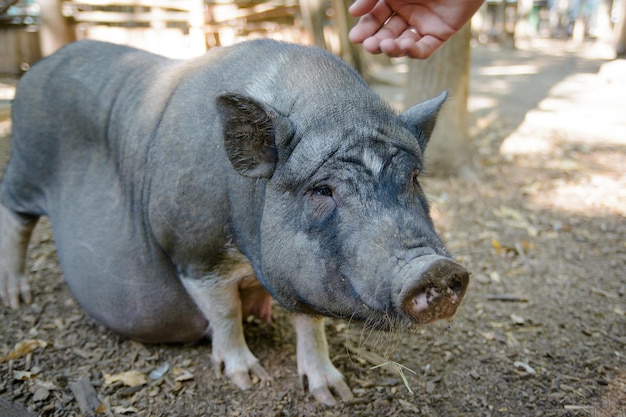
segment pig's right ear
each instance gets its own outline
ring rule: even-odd
[[[275,111],[270,109],[266,110],[264,106],[251,98],[237,93],[222,93],[216,97],[216,104],[221,119],[226,153],[233,167],[242,175],[254,178],[270,178],[273,174],[278,158],[278,153],[276,145],[276,129],[275,122],[278,115]]]
[[[421,152],[424,152],[436,123],[437,116],[441,107],[447,99],[448,95],[447,91],[443,91],[438,96],[417,104],[410,108],[400,115],[401,119],[410,131],[417,137]]]

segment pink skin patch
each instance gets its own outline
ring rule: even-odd
[[[455,314],[457,306],[456,305],[459,300],[458,295],[454,291],[448,288],[443,294],[434,288],[429,288],[429,289],[416,295],[411,302],[411,306],[413,314],[418,314],[423,313],[428,316],[427,321],[432,321],[438,318],[444,319],[452,317]],[[433,311],[428,311],[430,309]]]
[[[270,323],[272,314],[272,302],[273,300],[271,296],[261,285],[257,283],[258,285],[242,287],[239,288],[242,308],[242,317],[245,319],[251,315],[252,315],[260,319],[266,323]]]
[[[427,309],[429,305],[428,296],[426,292],[422,292],[424,293],[421,293],[412,300],[413,307],[413,311],[417,313],[418,313]]]

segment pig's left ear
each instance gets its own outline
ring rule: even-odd
[[[433,98],[417,104],[410,108],[399,116],[409,130],[417,137],[421,151],[424,151],[434,128],[438,113],[441,107],[448,97],[447,91],[444,91],[437,96]]]
[[[216,97],[217,109],[221,119],[226,153],[233,167],[242,175],[254,178],[269,178],[273,175],[278,158],[278,153],[276,145],[276,136],[284,123],[282,117],[275,111],[247,96],[236,93],[222,93]]]

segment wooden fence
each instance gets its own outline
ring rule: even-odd
[[[96,39],[133,46],[175,58],[186,58],[202,54],[210,47],[232,44],[249,38],[268,37],[298,43],[312,44],[329,49],[341,55],[354,65],[357,60],[347,38],[347,23],[346,2],[351,0],[45,0],[47,4],[57,3],[54,27],[66,25],[69,32],[78,39]],[[24,28],[0,31],[0,57],[2,64],[7,63],[7,68],[0,67],[0,72],[12,73],[27,69],[40,56],[35,53],[37,46],[37,33],[29,32]],[[44,22],[44,0],[36,0],[42,5],[42,22]],[[42,35],[42,47],[49,36]],[[43,35],[47,27],[42,24],[41,31]],[[62,13],[57,13],[60,2]],[[54,14],[48,9],[48,15]]]
[[[18,75],[29,69],[35,62],[41,58],[38,35],[37,31],[30,30],[26,27],[16,26],[7,26],[0,27],[0,74],[13,76]]]
[[[63,2],[62,13],[75,24],[77,39],[89,38],[103,40],[133,46],[177,58],[184,58],[201,54],[207,49],[204,31],[204,5],[202,0],[75,0]]]

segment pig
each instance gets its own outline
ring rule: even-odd
[[[404,331],[441,319],[451,320],[464,297],[471,274],[454,260],[436,232],[429,213],[429,204],[419,182],[424,163],[423,154],[446,96],[445,92],[398,115],[366,85],[355,71],[327,51],[263,39],[211,50],[201,57],[189,60],[173,60],[132,48],[95,41],[80,41],[69,45],[34,66],[19,82],[13,104],[10,158],[0,187],[0,296],[12,308],[32,301],[24,264],[31,233],[40,216],[49,216],[62,271],[74,297],[91,317],[116,332],[144,343],[189,342],[211,336],[213,367],[243,389],[251,388],[254,376],[264,379],[269,376],[245,343],[242,320],[249,313],[269,321],[273,299],[293,314],[297,340],[297,372],[317,401],[330,405],[353,397],[349,385],[330,360],[322,317],[329,316],[383,330]]]

